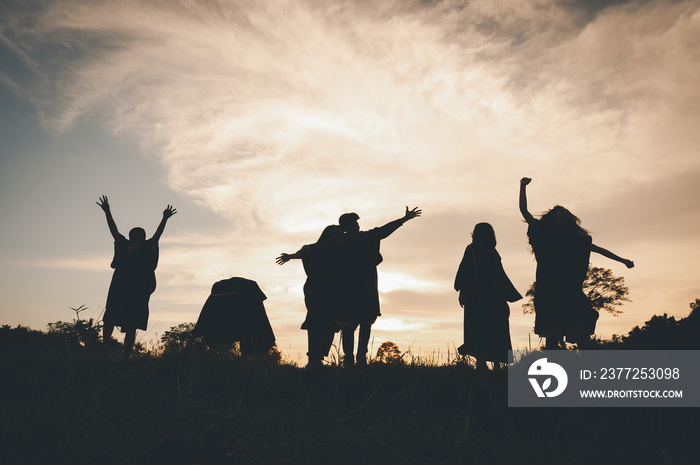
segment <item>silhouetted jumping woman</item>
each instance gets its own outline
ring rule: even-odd
[[[275,259],[277,264],[282,265],[292,259],[301,259],[307,277],[304,287],[305,303],[307,310],[307,315],[300,329],[307,330],[308,342],[308,368],[320,367],[324,359],[329,353],[335,333],[340,330],[346,319],[346,313],[344,309],[345,301],[343,293],[341,249],[344,235],[343,230],[338,225],[330,225],[325,228],[316,243],[303,246],[298,252],[291,254],[283,253]]]
[[[562,206],[555,206],[537,220],[527,210],[526,186],[531,182],[531,178],[522,178],[520,182],[519,208],[528,226],[529,242],[537,262],[534,303],[536,316],[535,321],[535,333],[546,338],[546,349],[554,349],[562,346],[565,337],[568,343],[576,343],[581,349],[590,339],[590,335],[594,334],[598,313],[592,306],[582,288],[589,266],[590,253],[594,252],[624,264],[629,268],[633,267],[634,263],[592,243],[591,237],[585,229],[580,226],[582,221]]]
[[[406,222],[421,215],[422,211],[416,208],[409,210],[407,206],[404,216],[385,225],[368,231],[361,231],[358,222],[359,216],[355,213],[346,213],[340,216],[339,224],[345,232],[345,246],[347,261],[345,269],[346,275],[346,283],[349,289],[348,302],[353,320],[359,323],[360,329],[358,341],[357,358],[357,364],[366,364],[366,357],[370,336],[371,326],[381,314],[379,302],[377,267],[383,260],[380,251],[380,241],[390,235]],[[354,333],[355,327],[346,325],[342,331],[342,343],[344,355],[344,366],[353,366]]]
[[[522,295],[517,291],[504,271],[500,256],[496,250],[496,237],[492,226],[487,223],[479,223],[474,228],[471,244],[467,246],[455,279],[454,287],[459,293],[459,303],[464,309],[464,344],[457,349],[462,356],[471,355],[477,359],[477,367],[486,368],[486,361],[494,362],[494,369],[502,363],[510,362],[509,352],[512,348],[509,327],[509,319],[510,311],[508,303],[522,299]]]
[[[124,355],[127,359],[134,345],[137,329],[146,330],[149,314],[149,300],[156,287],[155,271],[159,256],[158,242],[163,232],[168,219],[177,212],[170,204],[163,212],[162,219],[153,237],[147,240],[145,230],[138,227],[130,230],[128,240],[118,231],[106,196],[102,196],[97,203],[105,213],[109,229],[114,239],[114,256],[111,265],[114,271],[109,290],[103,322],[103,342],[108,348],[115,325],[125,334],[124,345]]]

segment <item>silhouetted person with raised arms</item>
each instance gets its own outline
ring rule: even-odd
[[[476,358],[478,368],[485,368],[487,360],[493,362],[495,368],[511,361],[508,351],[512,349],[509,327],[509,319],[510,311],[508,303],[520,300],[522,296],[513,285],[503,269],[500,256],[495,248],[497,243],[493,227],[487,223],[479,223],[474,228],[471,244],[467,246],[455,279],[454,287],[459,293],[459,303],[464,309],[464,344],[457,349],[462,356],[470,355]]]
[[[379,302],[377,267],[383,260],[380,251],[380,241],[389,236],[406,222],[421,215],[422,211],[416,208],[410,210],[407,206],[404,216],[385,225],[366,231],[361,231],[358,223],[359,217],[356,213],[346,213],[340,216],[339,224],[345,232],[345,247],[347,260],[345,270],[348,289],[348,302],[353,320],[359,323],[360,330],[358,339],[357,364],[366,364],[366,358],[372,325],[381,314]],[[345,366],[353,366],[354,332],[356,326],[346,326],[342,331],[342,342]]]
[[[561,347],[565,338],[567,342],[577,344],[579,348],[584,347],[594,333],[598,314],[592,307],[582,288],[589,266],[590,253],[595,252],[632,268],[634,263],[592,243],[591,235],[581,226],[581,220],[564,207],[557,205],[544,214],[538,221],[527,210],[526,186],[531,182],[531,178],[521,178],[520,185],[519,208],[528,226],[529,242],[537,262],[534,302],[536,316],[535,321],[535,333],[546,338],[545,349],[555,349]]]
[[[341,259],[341,247],[344,235],[343,230],[338,225],[330,225],[325,228],[316,243],[303,246],[300,250],[292,254],[283,253],[275,259],[278,264],[282,265],[292,259],[301,259],[307,277],[304,287],[305,303],[307,310],[307,317],[300,328],[307,330],[308,340],[308,367],[313,368],[321,366],[324,358],[328,355],[335,333],[339,331],[348,318],[344,309],[345,304],[341,268],[344,264]]]
[[[103,319],[103,341],[108,348],[115,325],[125,334],[124,345],[124,355],[127,359],[134,345],[137,329],[146,330],[149,314],[149,300],[156,287],[155,271],[159,256],[158,242],[163,232],[168,219],[177,212],[170,204],[163,212],[162,219],[153,237],[147,240],[145,230],[137,227],[129,231],[129,240],[119,233],[106,196],[102,196],[97,203],[105,213],[109,229],[114,239],[114,256],[111,266],[114,270],[108,294],[105,312]]]

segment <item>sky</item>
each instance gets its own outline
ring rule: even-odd
[[[523,295],[534,279],[536,263],[528,250],[526,232],[517,201],[520,177],[531,177],[528,208],[536,215],[560,203],[581,218],[596,244],[635,262],[635,269],[593,254],[590,262],[623,277],[631,293],[620,317],[601,313],[596,334],[602,338],[625,334],[658,313],[684,317],[700,292],[700,156],[700,1],[477,0],[473,1],[365,1],[86,0],[8,0],[0,10],[0,323],[43,329],[51,322],[75,318],[71,307],[87,306],[82,318],[101,317],[111,276],[112,239],[96,199],[107,194],[120,232],[142,225],[150,237],[169,203],[177,208],[161,239],[157,289],[151,298],[149,328],[136,336],[143,343],[155,341],[172,326],[196,320],[214,282],[234,276],[255,280],[268,297],[264,303],[282,353],[290,360],[304,360],[305,346],[302,263],[275,264],[275,257],[312,242],[344,212],[357,212],[364,230],[401,218],[407,206],[424,212],[383,241],[379,280],[383,315],[374,326],[372,350],[388,339],[412,355],[447,362],[461,343],[463,313],[453,289],[454,276],[475,223],[492,223],[505,269]],[[511,334],[514,347],[538,346],[533,315],[523,314],[521,302],[511,304]]]

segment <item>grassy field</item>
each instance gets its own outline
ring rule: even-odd
[[[507,373],[476,370],[465,364],[438,366],[422,363],[402,365],[375,364],[347,369],[331,367],[311,372],[290,364],[205,353],[186,353],[175,356],[142,356],[128,363],[94,354],[63,350],[7,350],[0,352],[1,385],[0,462],[8,464],[418,464],[529,464],[698,463],[700,420],[697,409],[632,408],[628,409],[516,409],[507,407]]]

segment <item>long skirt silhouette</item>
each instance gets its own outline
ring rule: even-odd
[[[236,277],[214,283],[211,293],[203,307],[193,332],[194,336],[202,336],[207,345],[220,345],[240,342],[241,353],[245,354],[269,352],[275,344],[275,337],[264,307],[263,301],[267,299],[256,282],[245,278]]]
[[[508,351],[512,349],[509,327],[509,317],[510,313],[508,302],[513,302],[523,298],[511,282],[503,269],[500,257],[495,248],[473,243],[467,247],[455,280],[455,289],[460,292],[460,302],[464,307],[464,344],[457,349],[460,354],[474,356],[479,360],[497,362],[512,362]]]

